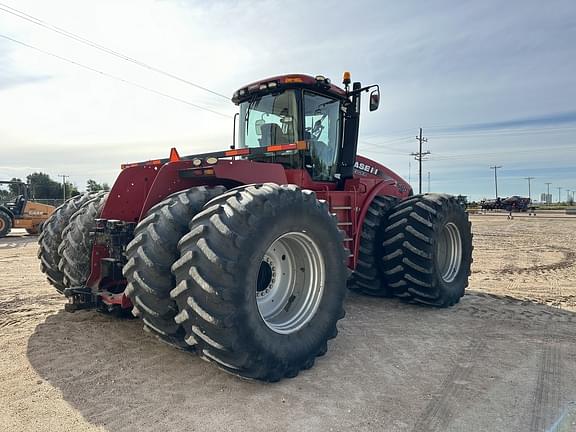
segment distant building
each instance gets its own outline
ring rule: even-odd
[[[541,202],[549,204],[552,203],[552,194],[550,194],[542,193],[540,199]]]

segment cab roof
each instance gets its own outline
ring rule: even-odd
[[[236,104],[249,100],[253,97],[273,92],[275,89],[282,90],[290,88],[308,88],[324,94],[330,96],[342,99],[347,99],[347,92],[343,89],[331,83],[330,79],[320,75],[313,77],[309,75],[301,74],[287,74],[264,79],[254,82],[242,87],[233,94],[232,101]]]

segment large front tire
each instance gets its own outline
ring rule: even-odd
[[[405,300],[441,307],[448,307],[458,302],[463,295],[468,282],[472,260],[472,239],[471,226],[467,214],[452,196],[437,194],[426,194],[412,197],[398,204],[391,212],[385,232],[384,244],[385,254],[383,259],[384,271],[391,287],[395,290],[396,295]]]
[[[196,346],[198,354],[228,372],[249,378],[271,381],[296,376],[300,370],[310,368],[317,357],[327,351],[327,341],[337,335],[336,322],[344,316],[343,304],[348,270],[346,266],[347,254],[343,245],[343,237],[325,203],[317,200],[314,193],[291,185],[264,184],[237,189],[224,200],[216,199],[216,203],[209,205],[191,221],[190,231],[179,243],[181,257],[172,267],[178,285],[171,293],[181,312],[174,318],[186,330],[186,343]]]
[[[170,292],[175,286],[175,280],[170,269],[173,263],[179,258],[178,243],[182,236],[187,233],[190,220],[196,215],[209,200],[223,193],[226,189],[221,186],[211,188],[201,187],[192,188],[173,194],[150,209],[145,217],[137,225],[134,232],[134,239],[128,244],[126,252],[127,260],[123,273],[128,283],[125,293],[132,300],[133,306],[132,313],[142,319],[145,329],[151,331],[165,341],[181,347],[189,347],[184,341],[184,331],[174,320],[177,310],[177,305],[170,297]]]

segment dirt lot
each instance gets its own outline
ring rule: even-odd
[[[95,312],[63,313],[63,299],[46,283],[37,266],[35,238],[16,233],[0,241],[0,431],[285,431],[575,431],[576,423],[576,219],[538,218],[517,218],[511,221],[501,216],[474,216],[475,258],[470,291],[455,308],[444,310],[423,308],[389,300],[350,295],[347,305],[348,315],[340,324],[340,334],[315,367],[293,379],[271,384],[244,381],[228,375],[197,358],[164,345],[142,331],[138,320],[118,320]]]

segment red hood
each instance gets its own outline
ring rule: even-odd
[[[412,187],[397,174],[379,163],[365,157],[357,155],[354,170],[354,178],[367,178],[391,180],[395,182],[399,191],[403,193],[407,191],[412,192]]]

